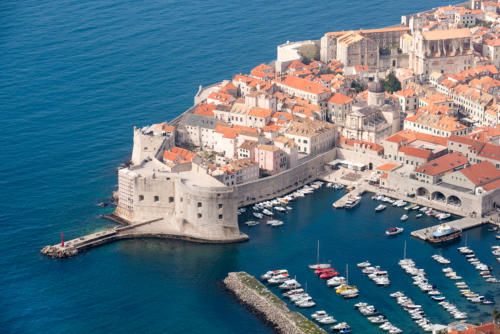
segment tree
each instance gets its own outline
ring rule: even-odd
[[[355,89],[357,93],[359,93],[364,90],[363,89],[362,85],[356,81],[353,81],[351,85],[352,86],[350,87]]]
[[[496,309],[492,311],[492,315],[493,321],[496,325],[499,322],[500,318],[500,312]]]
[[[304,45],[299,48],[300,54],[304,57],[303,61],[305,64],[309,64],[312,60],[318,60],[319,58],[319,48],[314,44],[307,44],[305,45]]]
[[[383,82],[384,87],[385,91],[386,91],[392,94],[394,91],[398,91],[401,90],[401,84],[393,72],[391,72],[386,78]]]

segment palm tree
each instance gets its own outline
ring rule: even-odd
[[[493,321],[496,325],[500,319],[500,312],[496,309],[492,311],[492,312]]]

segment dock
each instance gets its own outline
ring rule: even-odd
[[[461,229],[463,231],[469,229],[488,223],[488,221],[484,221],[480,219],[474,218],[464,218],[453,221],[446,222],[446,224],[452,227]],[[411,232],[411,236],[418,238],[422,240],[427,241],[432,234],[432,232],[436,230],[440,225],[445,223],[444,220],[442,223],[426,228],[421,229]]]
[[[343,208],[345,205],[349,197],[354,196],[360,196],[364,194],[366,190],[364,188],[360,187],[358,188],[356,188],[347,193],[341,198],[337,200],[337,201],[333,203],[333,207],[336,208]]]

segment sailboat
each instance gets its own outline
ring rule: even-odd
[[[322,269],[326,269],[331,267],[331,264],[329,263],[322,263],[324,264],[319,263],[319,239],[317,242],[317,260],[316,264],[312,264],[308,266],[310,270]]]
[[[341,295],[342,296],[346,299],[354,298],[358,297],[359,293],[358,289],[354,286],[349,286],[349,282],[348,280],[349,276],[348,269],[348,264],[346,264],[346,284],[343,284],[336,289],[336,293]]]

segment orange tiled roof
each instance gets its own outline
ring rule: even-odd
[[[376,168],[377,170],[384,171],[390,171],[400,166],[400,165],[390,163],[386,163],[386,164],[381,165]]]
[[[285,78],[280,78],[276,79],[276,82],[284,85],[290,87],[315,94],[321,94],[329,91],[328,89],[320,84],[306,79],[301,78],[291,75],[286,75]]]
[[[214,113],[213,111],[216,107],[217,106],[213,103],[208,104],[204,103],[205,104],[200,104],[196,110],[195,110],[194,114],[207,116],[214,117]]]
[[[414,147],[406,146],[402,146],[398,148],[398,151],[402,152],[406,155],[422,158],[427,159],[431,156],[431,151]]]
[[[460,170],[460,172],[476,186],[488,183],[495,180],[500,179],[500,170],[496,169],[490,162],[486,161],[481,162],[476,164]]]
[[[436,159],[432,160],[425,164],[420,166],[415,171],[421,173],[434,176],[450,171],[454,170],[455,168],[464,166],[468,164],[468,159],[462,154],[458,152],[453,152],[440,157]]]
[[[353,102],[354,100],[350,97],[343,94],[338,93],[334,93],[333,96],[327,101],[336,104],[347,104]]]
[[[406,89],[395,92],[394,91],[394,95],[400,96],[405,98],[410,97],[412,97],[416,95],[415,92],[415,90],[411,88],[408,88]]]
[[[383,150],[383,146],[371,142],[360,140],[349,139],[345,137],[340,137],[339,139],[339,143],[342,144],[350,146],[355,146],[355,144],[359,144],[358,145],[370,150],[379,152]]]
[[[270,109],[258,107],[254,107],[249,111],[248,115],[251,116],[263,118],[267,118],[271,116],[272,112]]]

